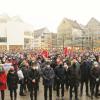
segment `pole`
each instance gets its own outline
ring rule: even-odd
[[[64,38],[64,33],[63,35],[63,39],[62,37],[63,41],[62,39],[63,45],[63,51],[64,49],[64,41],[65,43]]]
[[[82,38],[82,51],[83,49],[83,36]]]
[[[94,45],[93,34],[92,32],[92,50],[93,52]]]

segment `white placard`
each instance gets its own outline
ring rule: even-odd
[[[4,70],[7,71],[12,67],[11,65],[13,64],[9,63],[5,63],[3,66]]]

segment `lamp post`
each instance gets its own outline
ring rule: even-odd
[[[85,33],[84,30],[81,38],[82,40],[82,51],[84,48],[84,35]]]
[[[82,50],[84,50],[84,44],[86,45],[86,37],[87,36],[84,30],[82,30],[81,40],[82,39]],[[85,39],[85,41],[84,40]],[[85,42],[85,43],[84,43]]]
[[[62,42],[63,48],[62,48],[64,51],[64,45],[65,47],[64,42],[65,42],[64,38],[64,34],[63,32]]]
[[[83,42],[84,38],[82,35],[82,51],[84,46],[84,40]]]
[[[91,40],[92,44],[92,52],[94,48],[94,43],[93,32],[92,34]]]

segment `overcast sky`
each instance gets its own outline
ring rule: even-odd
[[[48,27],[49,30],[55,32],[56,32],[57,27],[63,18],[65,18],[65,17],[70,19],[77,20],[77,22],[81,23],[82,24],[86,24],[92,16],[93,17],[94,17],[100,21],[100,0],[0,0],[0,14],[5,13],[6,13],[11,17],[16,15],[21,17],[24,21],[29,23],[33,25],[34,27],[34,29],[44,27]]]

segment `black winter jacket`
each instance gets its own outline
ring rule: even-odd
[[[9,90],[13,89],[17,89],[18,87],[18,83],[19,79],[17,73],[11,74],[13,73],[8,72],[7,77],[7,82],[8,88]]]
[[[91,70],[90,74],[90,78],[92,79],[89,79],[93,82],[96,82],[97,77],[98,78],[100,83],[100,67],[93,67]]]
[[[60,84],[65,83],[66,77],[66,71],[64,67],[62,66],[64,65],[60,65],[56,67],[55,70],[55,75],[57,82],[58,82],[62,83]]]
[[[81,81],[85,81],[89,80],[90,76],[90,71],[91,67],[89,66],[91,66],[88,61],[84,61],[81,65],[80,68],[81,80]]]
[[[80,78],[80,70],[81,69],[77,68],[76,64],[73,64],[72,66],[68,68],[68,79],[70,83],[70,84],[74,84],[79,82]]]
[[[39,71],[35,69],[30,68],[29,72],[28,73],[28,79],[29,83],[28,86],[29,84],[29,89],[33,89],[35,86],[35,89],[38,85],[39,80],[40,76]],[[34,80],[35,78],[35,83],[32,82],[32,80]]]

